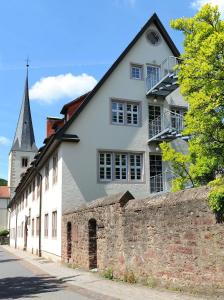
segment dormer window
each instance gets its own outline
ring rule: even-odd
[[[142,80],[143,78],[143,66],[141,65],[135,64],[131,64],[131,79]]]
[[[26,168],[28,165],[28,158],[26,157],[22,157],[21,164],[23,168]]]

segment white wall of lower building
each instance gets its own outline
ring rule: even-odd
[[[45,175],[44,168],[40,171],[42,178],[42,203],[41,226],[41,248],[43,256],[50,257],[54,259],[60,259],[61,253],[61,230],[62,208],[61,202],[62,180],[62,165],[61,152],[59,148],[58,153],[58,171],[57,182],[53,184],[53,179],[52,158],[49,158],[50,167],[49,178],[49,189],[45,191]],[[29,219],[27,242],[27,251],[38,254],[39,248],[39,237],[37,233],[37,217],[39,217],[40,199],[37,195],[37,186],[35,192],[35,198],[33,201],[33,194],[29,192],[28,200],[26,206],[26,199],[24,199],[24,205],[18,206],[16,211],[14,208],[10,218],[10,226],[11,230],[10,239],[10,245],[15,248],[15,238],[17,237],[16,247],[20,249],[24,249],[24,240],[25,238],[24,229],[26,217],[30,216]],[[57,237],[52,237],[52,213],[57,210]],[[44,217],[47,213],[49,217],[48,235],[47,238],[44,234]],[[32,221],[34,218],[34,231],[32,236]],[[15,228],[17,223],[17,229]]]
[[[0,198],[0,230],[5,229],[9,228],[8,227],[8,212],[7,207],[8,203],[8,199],[6,199]]]

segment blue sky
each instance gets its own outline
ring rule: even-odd
[[[8,155],[13,138],[23,94],[25,75],[25,59],[29,55],[31,61],[30,65],[29,82],[31,90],[31,105],[36,142],[39,148],[45,136],[45,121],[47,116],[59,116],[62,105],[71,100],[80,93],[93,86],[100,78],[133,38],[152,14],[156,12],[167,29],[177,46],[182,51],[183,38],[181,34],[172,30],[169,26],[170,19],[192,16],[196,11],[196,7],[200,5],[204,0],[195,1],[195,7],[191,7],[193,1],[181,0],[158,1],[144,0],[54,0],[38,0],[34,1],[26,0],[9,0],[0,2],[0,35],[1,39],[0,54],[0,107],[1,111],[0,126],[0,177],[7,178],[8,160]],[[224,3],[220,0],[214,0],[213,2],[219,2]]]

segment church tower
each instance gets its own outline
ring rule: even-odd
[[[21,108],[19,116],[16,130],[13,142],[12,147],[9,154],[9,160],[8,181],[8,185],[10,189],[10,195],[12,199],[15,189],[20,181],[21,177],[25,172],[29,166],[34,157],[37,152],[37,148],[35,142],[34,132],[33,127],[31,114],[29,97],[28,74],[28,68],[29,66],[27,62],[27,71],[25,83],[24,94]]]

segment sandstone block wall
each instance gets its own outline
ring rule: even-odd
[[[72,229],[72,248],[70,262],[85,269],[89,269],[89,232],[88,223],[93,217],[97,223],[97,268],[102,272],[109,268],[113,271],[115,276],[121,279],[130,272],[140,281],[155,281],[162,285],[173,285],[181,287],[224,288],[224,224],[217,224],[215,217],[211,212],[208,206],[207,199],[208,189],[200,188],[148,198],[141,200],[134,199],[129,193],[116,195],[112,201],[110,197],[92,202],[88,207],[63,215],[63,260],[67,263],[67,223],[71,221]]]

